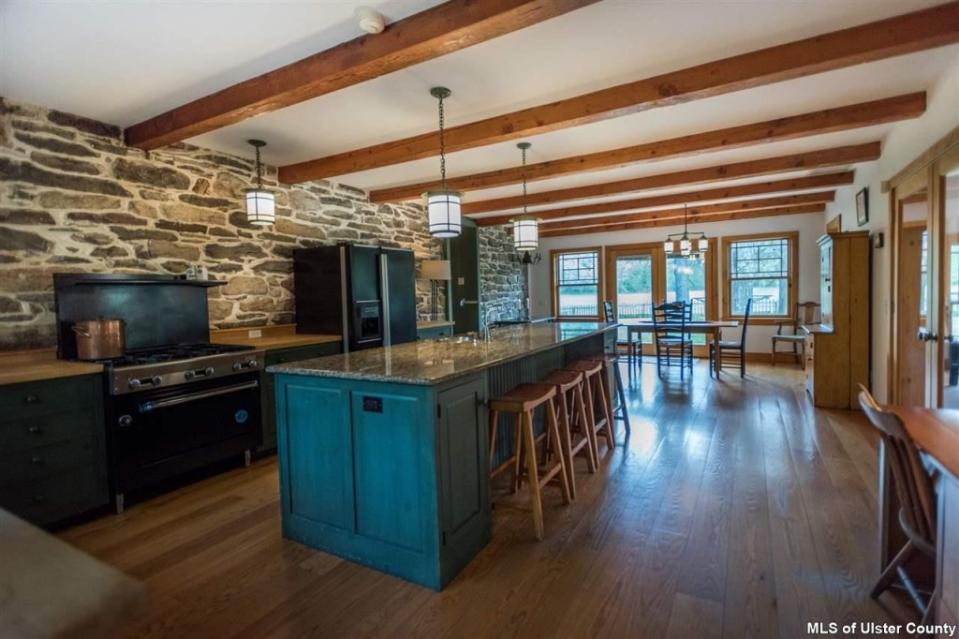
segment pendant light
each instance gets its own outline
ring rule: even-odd
[[[428,214],[428,223],[431,236],[439,238],[450,238],[459,236],[462,228],[461,215],[461,202],[462,194],[458,191],[449,190],[446,186],[446,170],[444,128],[445,123],[444,100],[451,95],[451,91],[445,87],[434,87],[429,90],[431,95],[438,100],[441,181],[441,190],[425,192],[424,197]]]
[[[259,150],[267,144],[263,140],[251,139],[247,142],[255,148],[256,187],[245,191],[247,217],[247,221],[251,224],[263,226],[273,224],[275,220],[275,197],[273,193],[264,189],[262,185],[262,170]]]
[[[664,243],[664,251],[667,257],[678,257],[700,259],[708,250],[709,246],[709,242],[704,232],[695,232],[691,234],[688,231],[688,206],[684,204],[684,231],[680,234],[672,234],[668,235]]]
[[[535,251],[538,246],[538,229],[539,219],[528,214],[527,205],[527,179],[525,171],[527,151],[531,146],[530,142],[521,142],[516,145],[521,150],[522,158],[522,166],[524,167],[522,184],[523,190],[523,214],[511,220],[513,227],[513,238],[514,248],[520,252],[528,252]]]

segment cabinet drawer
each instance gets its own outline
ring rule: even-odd
[[[13,484],[38,481],[54,475],[61,474],[74,466],[93,466],[96,450],[95,441],[91,438],[84,442],[67,442],[32,448],[13,453],[4,453],[0,458],[0,487]]]
[[[67,410],[80,411],[89,409],[100,401],[99,392],[99,376],[82,376],[9,385],[0,387],[0,421],[12,418],[27,419]]]
[[[94,433],[102,428],[97,419],[98,412],[94,411],[80,412],[73,411],[47,415],[30,419],[0,419],[0,450],[5,454],[32,449],[60,442],[74,442],[85,443],[94,439]]]
[[[64,520],[108,503],[108,492],[105,476],[89,464],[69,469],[65,472],[34,481],[29,481],[0,487],[0,506],[21,517],[37,525],[45,525]]]

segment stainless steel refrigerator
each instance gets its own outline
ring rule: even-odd
[[[413,341],[417,338],[414,253],[409,250],[349,244],[294,250],[294,285],[297,331],[303,333],[319,333],[342,335],[344,352]]]

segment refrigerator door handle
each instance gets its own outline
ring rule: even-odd
[[[388,255],[385,253],[380,253],[380,278],[381,284],[380,288],[382,308],[381,318],[382,342],[383,346],[387,347],[391,346],[391,326],[390,309],[389,286],[389,274]]]
[[[340,282],[342,318],[341,317],[342,335],[342,347],[343,353],[348,353],[350,349],[349,329],[350,323],[350,315],[347,270],[347,248],[344,246],[340,246]]]

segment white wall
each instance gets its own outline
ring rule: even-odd
[[[693,225],[692,230],[705,232],[709,238],[781,231],[799,231],[798,301],[818,301],[818,282],[819,254],[817,240],[825,231],[825,222],[822,214],[801,214],[775,217],[728,221]],[[594,246],[610,246],[639,243],[662,242],[668,234],[682,231],[682,226],[677,226],[548,238],[542,239],[540,250],[544,259],[532,267],[530,273],[530,286],[531,306],[534,316],[551,315],[551,304],[548,255],[550,250]],[[771,344],[770,337],[777,331],[775,326],[751,325],[747,333],[747,351],[769,353]],[[721,259],[717,258],[716,281],[720,309],[722,305],[723,288],[721,278]],[[738,332],[731,330],[726,337],[735,338]]]
[[[959,55],[956,64],[943,75],[934,86],[927,88],[928,105],[926,113],[918,119],[897,123],[883,141],[880,161],[857,166],[855,184],[838,190],[835,201],[827,207],[826,219],[832,219],[837,213],[842,214],[842,230],[868,230],[873,233],[884,232],[887,242],[886,248],[872,250],[872,385],[874,393],[881,402],[887,397],[887,375],[889,356],[889,327],[891,303],[890,271],[892,255],[888,246],[890,213],[888,195],[881,192],[881,181],[889,179],[959,124]],[[854,194],[864,187],[868,187],[869,223],[861,227],[857,226]]]

